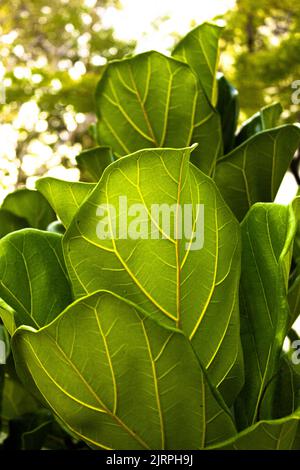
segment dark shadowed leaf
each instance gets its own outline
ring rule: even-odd
[[[251,117],[242,125],[237,134],[235,140],[235,147],[240,145],[254,135],[264,130],[270,129],[276,127],[283,110],[280,103],[274,103],[263,108],[257,113]]]
[[[97,147],[90,149],[83,152],[76,157],[77,165],[80,170],[81,180],[88,182],[98,182],[102,175],[104,170],[108,165],[114,161],[114,158],[111,149],[108,147]]]
[[[55,213],[54,212],[43,195],[38,192],[24,188],[16,191],[8,195],[3,201],[2,208],[14,214],[18,217],[25,219],[30,227],[45,230],[50,223],[56,219]]]
[[[237,126],[239,114],[239,97],[238,92],[226,79],[224,75],[220,75],[217,80],[218,88],[218,96],[217,109],[221,117],[224,152],[225,154],[232,150],[234,146],[235,134]]]
[[[0,238],[14,231],[19,230],[28,226],[28,222],[23,218],[17,216],[11,212],[7,210],[3,209],[0,209]]]

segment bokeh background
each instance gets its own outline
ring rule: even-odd
[[[75,156],[83,150],[94,145],[90,128],[95,119],[94,110],[94,91],[104,66],[109,61],[133,53],[153,49],[166,53],[172,48],[178,39],[190,29],[203,21],[213,19],[226,24],[221,45],[221,57],[220,70],[240,90],[241,120],[248,118],[264,105],[274,101],[280,101],[284,108],[283,121],[300,121],[300,106],[292,103],[292,83],[300,78],[300,1],[290,0],[183,0],[24,0],[1,0],[0,5],[0,204],[6,194],[19,187],[26,186],[32,190],[37,178],[44,174],[76,181],[80,174],[75,167]],[[279,197],[282,201],[288,200],[296,189],[294,178],[288,173]]]

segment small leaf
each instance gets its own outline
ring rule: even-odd
[[[17,230],[19,230],[28,226],[28,222],[25,219],[18,217],[14,214],[9,211],[4,209],[0,209],[0,238],[1,238],[8,234]]]
[[[8,235],[0,240],[0,295],[8,305],[16,311],[15,318],[17,325],[23,324],[33,326],[38,328],[50,322],[71,302],[72,298],[68,278],[66,273],[61,244],[61,236],[57,234],[30,229],[25,229]]]
[[[8,438],[6,438],[1,446],[1,450],[41,450],[44,444],[48,434],[51,429],[53,420],[51,414],[46,410],[38,410],[38,412],[17,417],[9,422]]]
[[[283,109],[280,103],[274,103],[264,107],[257,113],[251,117],[242,125],[237,134],[235,140],[235,147],[240,145],[254,135],[260,132],[276,127],[278,123],[280,116],[282,113]]]
[[[66,228],[70,223],[80,206],[90,193],[94,189],[95,185],[91,183],[71,182],[61,180],[49,177],[41,178],[35,183],[38,190],[48,201]]]
[[[208,449],[229,450],[289,450],[293,447],[296,437],[300,415],[299,410],[289,416],[276,420],[263,420],[246,429],[227,441],[216,446],[211,447]]]
[[[294,240],[293,255],[294,260],[296,265],[293,275],[294,279],[289,289],[288,298],[291,313],[290,328],[296,320],[300,314],[300,197],[296,197],[293,202],[292,205],[295,217],[296,217],[297,228]]]
[[[262,132],[254,136],[228,154],[218,160],[215,176],[215,180],[220,190],[222,195],[239,220],[242,220],[249,209],[255,202],[272,202],[275,198],[280,185],[292,159],[294,154],[300,143],[300,128],[294,125],[285,125],[280,127]]]
[[[55,214],[45,198],[41,194],[36,191],[30,190],[23,188],[7,195],[2,204],[2,209],[9,211],[18,217],[25,219],[30,227],[45,230],[50,223],[56,219]]]
[[[295,412],[299,405],[298,401],[299,397],[300,377],[296,370],[291,361],[290,355],[285,354],[281,359],[278,375],[276,378],[276,387],[274,395],[274,400],[273,415],[275,419],[285,417]]]
[[[0,318],[2,321],[6,329],[10,336],[12,335],[16,328],[15,319],[15,313],[13,309],[2,299],[0,297]]]
[[[40,405],[39,404],[34,397],[27,392],[22,385],[16,378],[6,374],[4,386],[2,408],[2,418],[6,421],[16,419],[24,414],[33,413],[40,409]]]
[[[222,127],[222,134],[223,138],[224,150],[225,154],[232,150],[234,146],[235,134],[236,129],[238,121],[239,113],[239,95],[237,90],[227,81],[225,77],[221,74],[217,79],[218,87],[218,98],[217,109],[221,117]]]
[[[108,147],[97,147],[90,149],[83,152],[76,157],[77,164],[80,171],[82,180],[88,182],[98,182],[102,175],[104,170],[108,165],[114,161],[114,158],[111,149]]]

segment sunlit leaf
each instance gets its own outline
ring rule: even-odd
[[[208,101],[195,75],[189,67],[184,63],[156,52],[151,52],[138,55],[132,58],[111,62],[104,71],[97,88],[96,97],[98,120],[98,134],[99,144],[110,146],[117,157],[123,156],[144,148],[161,147],[181,148],[197,141],[200,145],[194,153],[193,162],[201,169],[208,174],[212,173],[217,158],[222,150],[222,142],[220,118]]]
[[[201,84],[208,98],[214,107],[216,106],[218,97],[217,75],[217,71],[219,60],[219,40],[223,28],[215,24],[209,23],[203,23],[188,33],[176,46],[172,54],[176,58],[187,63],[192,69],[198,77]]]
[[[66,228],[70,223],[80,206],[90,193],[94,189],[95,185],[91,183],[71,182],[66,181],[49,177],[48,177],[37,180],[36,185],[38,190],[48,201],[55,211],[57,215]]]
[[[45,325],[56,317],[72,300],[71,290],[65,268],[61,244],[61,236],[57,234],[30,229],[25,229],[3,237],[0,242],[0,295],[8,305],[15,310],[15,320],[18,325],[23,324],[38,327]]]
[[[37,332],[25,327],[19,328],[13,338],[13,347],[18,371],[21,377],[31,377],[52,410],[72,433],[93,447],[103,449],[196,449],[233,435],[235,431],[231,416],[221,406],[212,393],[189,342],[182,333],[173,329],[164,328],[138,311],[129,303],[107,292],[100,292],[74,303],[51,324]]]
[[[255,202],[272,202],[275,198],[280,185],[292,159],[294,154],[300,143],[300,128],[293,125],[285,125],[274,129],[268,130],[255,135],[238,147],[220,159],[216,168],[215,180],[220,190],[222,195],[239,220],[242,220],[249,209]]]
[[[100,289],[108,289],[130,300],[164,324],[181,328],[190,339],[202,362],[207,369],[213,383],[219,387],[227,400],[231,402],[243,383],[243,372],[239,334],[238,289],[240,270],[240,232],[239,225],[221,197],[213,181],[189,163],[191,148],[178,150],[166,149],[144,150],[118,160],[108,168],[98,185],[79,210],[64,237],[64,250],[74,291],[77,298]],[[108,211],[108,236],[105,240],[98,231],[101,226],[101,210],[107,210],[107,203],[114,207],[116,212]],[[142,214],[137,225],[138,235],[129,231],[135,228],[134,214],[127,215],[127,208],[138,203]],[[161,219],[160,210],[166,210],[170,221]],[[185,218],[190,221],[190,232],[184,228]],[[165,204],[159,210],[156,217],[153,211],[159,204]],[[112,226],[115,221],[116,225],[115,235]],[[140,221],[146,219],[146,225]]]
[[[296,226],[294,214],[291,207],[274,204],[256,204],[249,212],[242,224],[242,264],[240,304],[241,310],[241,332],[244,355],[247,359],[245,363],[245,385],[240,397],[248,425],[254,424],[258,419],[268,419],[272,418],[274,394],[269,393],[268,400],[262,400],[267,387],[275,377],[278,371],[280,356],[284,340],[289,329],[290,313],[287,298],[288,279],[292,253],[292,244]]]

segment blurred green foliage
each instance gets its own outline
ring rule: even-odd
[[[237,0],[236,7],[225,15],[227,26],[224,32],[222,45],[224,62],[223,67],[228,77],[240,91],[241,108],[244,113],[244,117],[248,117],[253,114],[264,105],[274,101],[280,101],[285,111],[282,118],[289,121],[300,120],[300,106],[292,103],[291,96],[294,91],[291,86],[294,81],[300,79],[300,63],[299,59],[300,41],[300,2],[292,0]]]
[[[99,79],[103,65],[109,60],[121,57],[131,52],[134,44],[125,44],[115,39],[112,29],[104,26],[102,19],[107,7],[118,7],[118,0],[13,0],[1,0],[0,7],[0,78],[2,73],[6,97],[5,104],[0,105],[1,115],[0,124],[12,124],[19,134],[15,150],[19,175],[14,182],[17,186],[25,183],[28,173],[22,167],[23,156],[30,152],[30,142],[43,138],[46,131],[51,136],[46,142],[54,154],[62,143],[72,146],[78,141],[83,148],[92,146],[92,139],[87,130],[94,118],[94,90]],[[32,127],[15,123],[22,105],[28,101],[37,103],[42,124]],[[61,163],[68,168],[73,164],[62,156]],[[71,117],[72,124],[68,126],[64,115],[67,111]],[[47,165],[41,165],[36,174],[44,173],[47,169]],[[77,123],[76,113],[85,113]]]

